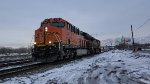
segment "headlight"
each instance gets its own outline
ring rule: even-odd
[[[51,41],[49,41],[49,44],[51,44]]]
[[[48,28],[46,26],[45,29],[46,33],[48,30]]]
[[[36,45],[36,42],[34,42],[34,45]]]

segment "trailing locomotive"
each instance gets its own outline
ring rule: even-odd
[[[51,19],[46,19],[42,22],[41,23],[41,27],[36,30],[35,31],[34,43],[34,47],[32,55],[35,61],[48,62],[52,62],[57,60],[61,60],[75,57],[80,56],[93,54],[101,52],[101,50],[100,41],[96,39],[87,33],[84,32],[79,30],[79,28],[78,28],[67,21],[61,18],[49,18]]]

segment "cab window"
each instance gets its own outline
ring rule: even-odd
[[[53,22],[49,24],[52,26],[59,27],[64,27],[65,26],[64,22]]]

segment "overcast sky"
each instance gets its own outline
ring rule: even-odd
[[[18,45],[30,45],[30,43],[32,39],[34,34],[34,30],[38,28],[40,25],[41,21],[42,21],[47,18],[61,17],[78,27],[83,31],[84,31],[102,40],[106,39],[111,38],[121,37],[122,35],[127,36],[131,36],[130,31],[130,25],[132,24],[135,31],[135,36],[145,36],[150,35],[150,22],[149,22],[137,30],[137,28],[143,24],[144,22],[150,18],[150,0],[0,0],[0,46],[4,45],[10,45],[10,47],[13,43],[13,46]]]

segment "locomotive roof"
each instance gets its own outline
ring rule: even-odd
[[[71,23],[66,20],[62,18],[48,18],[47,20],[46,18],[43,22],[42,20],[42,23],[55,21],[64,21],[72,25]],[[99,41],[99,40],[93,37],[87,33],[86,32],[80,31],[81,35],[90,40],[95,40]]]

